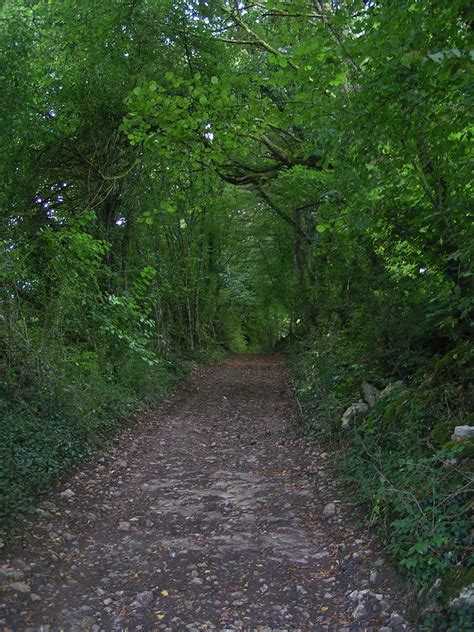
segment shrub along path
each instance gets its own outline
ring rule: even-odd
[[[42,505],[28,527],[3,553],[0,577],[4,591],[0,616],[0,628],[17,631],[184,630],[394,630],[411,629],[399,613],[395,577],[368,535],[355,528],[350,505],[341,495],[325,466],[330,457],[291,435],[295,407],[289,379],[280,356],[244,355],[194,372],[177,394],[122,437],[98,462],[88,464]]]

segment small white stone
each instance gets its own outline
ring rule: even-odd
[[[119,531],[127,532],[130,531],[130,523],[125,521],[120,521],[117,528],[118,528]]]
[[[367,615],[367,611],[365,605],[361,602],[355,609],[353,612],[353,618],[356,619],[362,618]]]
[[[326,504],[323,510],[323,515],[327,516],[331,516],[335,514],[336,512],[336,504],[333,502],[331,502]]]
[[[198,577],[195,577],[191,580],[193,584],[201,585],[203,584],[203,580],[202,579]]]
[[[29,593],[32,591],[31,590],[30,586],[23,582],[14,582],[10,584],[10,588],[15,591],[18,592],[25,593]]]
[[[143,591],[145,592],[138,593],[135,598],[135,601],[140,605],[144,607],[146,607],[151,604],[154,598],[153,593],[150,591]]]
[[[452,438],[454,440],[460,441],[474,437],[474,426],[463,425],[465,426],[456,426],[453,433]]]
[[[355,603],[359,602],[361,597],[360,594],[358,590],[353,590],[348,596],[349,600]]]
[[[399,614],[395,612],[392,612],[390,618],[390,623],[393,625],[399,625],[404,623],[404,618]]]

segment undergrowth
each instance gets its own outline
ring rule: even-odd
[[[76,349],[68,357],[67,365],[61,368],[51,357],[49,364],[34,372],[30,381],[23,374],[21,391],[16,393],[12,386],[11,376],[5,376],[0,386],[0,534],[7,535],[25,513],[31,511],[36,500],[53,486],[76,463],[104,445],[133,413],[148,408],[163,398],[175,382],[186,374],[196,362],[196,358],[177,357],[161,361],[151,366],[135,355],[123,357],[113,365],[107,361],[101,362],[96,353],[86,357]],[[202,364],[223,354],[218,349],[211,353],[201,352],[197,358]]]
[[[340,457],[338,465],[341,477],[349,486],[369,523],[377,528],[390,554],[406,575],[416,596],[415,614],[419,616],[421,628],[427,630],[466,631],[472,629],[472,610],[456,599],[461,589],[473,583],[471,535],[474,444],[470,441],[456,443],[451,440],[454,426],[474,423],[467,412],[472,404],[469,386],[472,379],[472,352],[467,345],[462,345],[441,357],[435,357],[405,376],[404,384],[383,400],[363,419],[344,432],[341,428],[341,415],[346,408],[361,397],[360,388],[363,379],[381,388],[401,377],[391,375],[373,356],[354,347],[354,343],[340,334],[319,336],[310,343],[294,345],[290,353],[290,365],[297,383],[297,391],[303,413],[301,423],[311,438],[337,446]]]

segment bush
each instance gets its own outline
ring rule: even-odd
[[[58,361],[53,349],[49,355],[48,368],[42,367],[41,374],[22,389],[22,398],[15,398],[13,390],[4,383],[0,409],[2,420],[0,427],[0,518],[1,530],[8,531],[23,512],[28,511],[36,499],[47,490],[77,462],[85,457],[111,437],[133,410],[147,407],[160,400],[184,370],[178,362],[163,361],[151,366],[133,354],[125,355],[119,360],[105,362],[100,354],[76,349],[69,349],[66,366]]]
[[[459,604],[453,606],[452,601],[470,581],[466,574],[474,560],[470,549],[472,481],[474,446],[472,442],[456,443],[450,440],[454,426],[469,423],[466,411],[473,409],[468,385],[471,379],[472,352],[467,345],[460,345],[441,358],[433,358],[431,362],[421,361],[406,390],[397,391],[382,401],[349,431],[340,431],[340,417],[345,408],[360,397],[360,383],[365,379],[381,387],[394,379],[379,368],[368,370],[374,358],[366,357],[343,335],[318,337],[301,352],[301,343],[290,352],[290,364],[296,377],[305,430],[314,438],[322,439],[342,447],[339,465],[341,476],[346,481],[359,504],[366,510],[370,523],[378,528],[393,558],[401,567],[419,596],[418,611],[425,611],[424,629],[447,630],[468,630],[468,608]],[[453,576],[462,577],[461,581],[453,582]]]

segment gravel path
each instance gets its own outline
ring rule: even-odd
[[[197,371],[182,384],[178,394],[128,431],[96,462],[88,464],[39,507],[27,530],[1,554],[0,579],[3,595],[0,610],[0,630],[33,632],[118,631],[242,630],[263,632],[295,630],[399,632],[412,629],[398,612],[399,597],[393,573],[365,532],[355,528],[351,510],[325,466],[331,457],[288,433],[294,419],[294,399],[281,357],[242,355]]]

